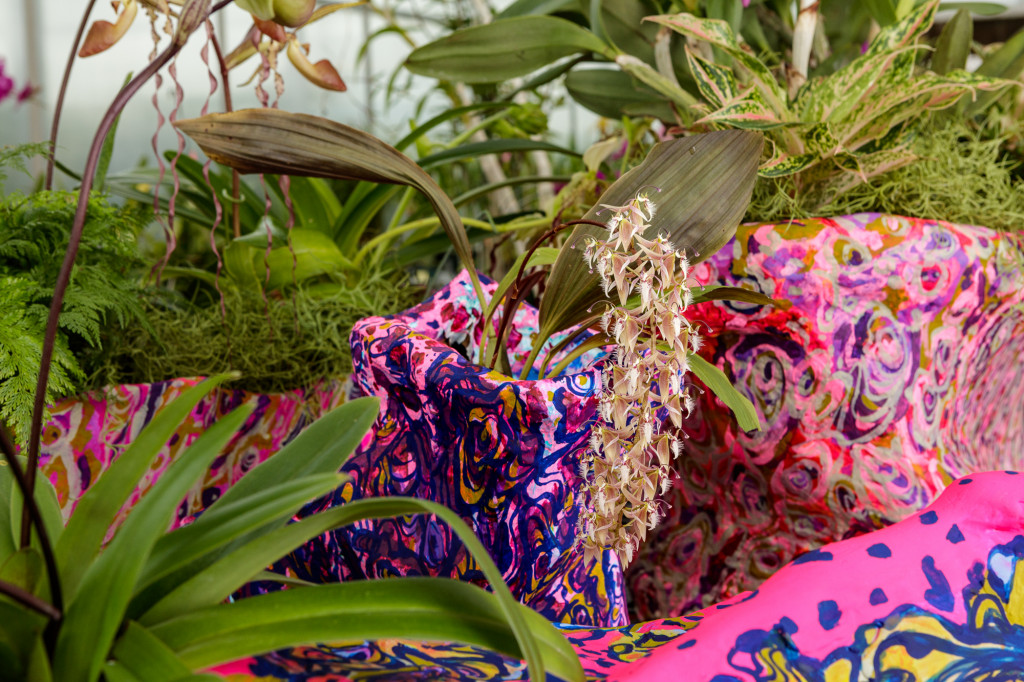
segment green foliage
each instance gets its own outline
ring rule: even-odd
[[[960,118],[943,117],[925,122],[930,132],[912,139],[909,149],[916,158],[915,162],[880,175],[868,183],[860,184],[831,199],[815,194],[811,182],[809,187],[799,188],[792,177],[763,181],[757,185],[745,219],[755,221],[776,222],[822,215],[841,215],[859,212],[880,212],[984,225],[997,229],[1019,231],[1024,223],[1024,186],[1020,184],[1021,159],[1006,153],[1009,146],[1022,135],[1020,125],[999,135],[990,135]]]
[[[176,376],[206,376],[233,370],[243,374],[234,386],[257,392],[279,392],[312,385],[326,377],[341,377],[351,372],[351,352],[348,340],[352,325],[362,317],[394,313],[416,303],[422,296],[421,290],[378,270],[364,273],[364,278],[355,286],[299,287],[282,296],[263,297],[259,292],[224,288],[223,312],[217,292],[209,289],[195,304],[176,297],[169,300],[147,298],[146,313],[153,331],[149,333],[136,330],[111,335],[105,353],[98,358],[86,383],[89,388],[118,383],[153,382]]]
[[[416,499],[386,498],[355,501],[288,523],[304,504],[338,486],[345,478],[336,473],[377,417],[380,402],[374,397],[351,401],[329,413],[225,494],[191,525],[165,532],[183,495],[199,479],[252,412],[253,404],[244,405],[206,430],[154,484],[107,543],[103,542],[111,523],[182,418],[227,375],[205,381],[159,411],[133,443],[82,496],[65,532],[55,537],[57,577],[66,596],[64,612],[47,625],[42,609],[0,600],[0,661],[20,679],[57,679],[70,682],[96,682],[100,679],[163,682],[184,679],[207,667],[293,645],[371,638],[443,638],[494,649],[527,661],[533,679],[544,679],[546,668],[565,680],[582,681],[584,673],[570,645],[545,619],[516,602],[486,550],[459,516],[440,505]],[[460,537],[495,591],[491,594],[473,585],[438,579],[390,580],[303,587],[224,602],[224,598],[253,578],[268,579],[263,567],[328,529],[364,520],[419,513],[436,514]],[[0,524],[0,565],[17,566],[3,577],[45,603],[52,591],[38,555],[15,551],[13,524]],[[0,468],[0,510],[16,505],[9,467]],[[49,480],[37,481],[37,496],[53,495]]]
[[[70,192],[42,191],[26,196],[15,193],[0,199],[0,300],[4,301],[0,334],[0,417],[10,426],[19,442],[26,443],[48,310],[69,237],[77,195]],[[93,195],[90,201],[79,254],[60,315],[54,367],[47,390],[47,404],[78,389],[84,375],[81,367],[92,353],[100,352],[106,327],[116,326],[123,328],[133,323],[146,325],[138,297],[141,288],[130,278],[130,269],[135,263],[135,236],[141,223],[139,214],[112,206],[101,195]]]

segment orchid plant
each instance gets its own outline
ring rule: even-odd
[[[658,492],[665,493],[670,485],[671,461],[681,453],[680,436],[662,431],[663,411],[678,430],[695,405],[689,388],[683,385],[691,354],[700,349],[700,337],[685,315],[694,297],[688,284],[689,264],[684,253],[676,250],[663,233],[649,240],[643,237],[655,215],[655,203],[641,193],[628,205],[611,208],[607,239],[588,237],[584,258],[599,274],[606,293],[616,300],[602,315],[601,326],[616,344],[612,360],[602,374],[598,421],[593,430],[590,445],[581,462],[581,475],[587,482],[585,507],[580,515],[579,534],[586,555],[597,555],[606,548],[615,549],[624,565],[629,563],[635,550],[662,517]]]

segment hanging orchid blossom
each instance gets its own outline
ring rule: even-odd
[[[687,284],[690,263],[661,235],[650,241],[642,237],[655,213],[655,204],[640,194],[629,205],[611,208],[607,241],[589,239],[584,254],[591,267],[600,274],[607,294],[614,293],[620,305],[609,307],[601,323],[618,346],[603,375],[597,420],[588,450],[581,461],[580,474],[585,480],[585,505],[579,520],[579,540],[588,559],[606,549],[616,550],[623,564],[628,564],[639,544],[661,519],[663,503],[656,497],[669,488],[671,461],[682,452],[678,437],[660,430],[666,415],[677,429],[695,405],[682,379],[688,370],[688,355],[699,347],[700,340],[684,314],[693,297]]]

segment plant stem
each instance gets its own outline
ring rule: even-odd
[[[45,605],[55,612],[55,615],[42,611],[55,620],[59,620],[63,611],[63,601],[62,590],[57,567],[50,540],[45,528],[40,511],[33,495],[28,493],[31,489],[25,473],[16,455],[14,446],[5,427],[0,423],[0,451],[9,466],[23,497],[23,523],[27,518],[35,527],[47,573],[53,605]]]
[[[605,334],[596,334],[577,346],[560,361],[551,372],[548,378],[557,376],[569,366],[573,361],[589,351],[615,342],[607,338]]]
[[[62,614],[55,607],[31,593],[14,584],[0,580],[0,593],[25,606],[41,614],[54,621],[62,619]]]
[[[47,162],[44,186],[46,190],[52,189],[53,175],[55,160],[56,144],[63,105],[69,83],[71,70],[90,15],[96,0],[89,0],[72,44],[63,75],[54,111],[49,142],[49,154]]]
[[[34,492],[35,477],[39,454],[42,425],[46,394],[61,309],[83,233],[89,198],[103,143],[117,117],[134,94],[181,50],[185,40],[173,40],[167,49],[153,61],[118,93],[102,119],[93,140],[83,173],[75,215],[64,260],[54,288],[40,360],[40,369],[36,390],[27,460],[25,503],[27,507]],[[28,546],[30,528],[27,514],[23,514],[20,547]],[[218,8],[231,0],[222,0]]]
[[[233,112],[233,107],[232,97],[230,92],[229,71],[215,32],[211,31],[211,41],[218,61],[222,84],[226,112]],[[237,169],[232,169],[232,227],[234,238],[241,237],[240,224],[240,175]]]

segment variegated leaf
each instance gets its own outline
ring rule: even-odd
[[[763,103],[751,98],[741,100],[731,103],[703,117],[697,123],[709,123],[750,130],[768,130],[787,125],[776,114],[765,107]]]
[[[901,51],[892,51],[881,54],[861,56],[842,69],[826,77],[815,79],[797,95],[796,107],[801,120],[810,121],[828,121],[835,122],[844,121],[859,104],[878,90],[880,85],[890,86],[894,85],[888,75]],[[902,48],[913,56],[916,48]]]
[[[766,103],[785,121],[795,120],[790,114],[789,102],[785,91],[767,66],[743,48],[737,40],[733,31],[727,22],[720,20],[699,18],[687,13],[646,17],[646,20],[655,22],[668,27],[684,35],[707,42],[723,50],[736,61],[735,68],[743,72],[745,76],[738,79],[745,84],[753,85],[761,94]]]
[[[942,76],[930,73],[923,74],[910,83],[898,88],[893,88],[876,99],[865,103],[863,108],[852,113],[849,120],[850,125],[839,131],[839,136],[847,148],[854,150],[887,134],[891,128],[911,118],[919,116],[922,111],[941,109],[952,105],[963,95],[978,91],[989,91],[1007,86],[1013,82],[1000,79],[996,79],[960,71],[954,71]]]
[[[819,185],[824,196],[829,197],[835,197],[875,177],[912,163],[918,157],[904,147],[876,152],[871,154],[845,155],[843,159],[837,158],[837,171],[830,177],[822,179]]]
[[[686,53],[687,62],[701,95],[715,108],[720,108],[727,102],[734,99],[738,96],[739,90],[734,76],[731,69],[703,59],[687,48]]]
[[[931,28],[939,5],[939,0],[929,0],[895,23],[883,28],[871,43],[866,53],[868,55],[875,55],[911,44]]]
[[[817,154],[811,153],[806,153],[794,156],[783,154],[774,157],[758,169],[758,176],[765,178],[776,178],[794,174],[803,170],[813,165],[821,160]]]
[[[808,152],[816,154],[823,158],[833,155],[840,147],[840,142],[833,133],[832,126],[826,122],[822,122],[808,127],[802,134]]]

